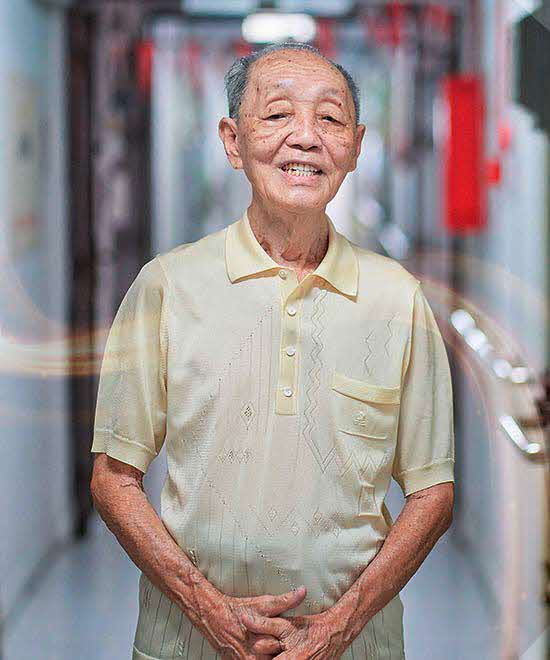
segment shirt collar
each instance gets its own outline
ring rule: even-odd
[[[250,225],[247,209],[240,219],[228,226],[226,235],[225,248],[226,269],[230,281],[234,282],[243,277],[273,269],[279,270],[283,267],[272,259],[259,243]],[[337,231],[328,215],[325,213],[329,229],[329,243],[326,255],[313,273],[327,281],[335,288],[345,294],[355,296],[357,292],[357,286],[359,269],[357,257],[351,244],[344,235]]]

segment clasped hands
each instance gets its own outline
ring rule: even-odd
[[[265,595],[250,597],[235,597],[221,594],[216,604],[205,613],[210,633],[217,643],[218,649],[224,659],[267,660],[275,657],[281,660],[304,660],[312,658],[316,660],[333,660],[340,657],[348,644],[344,642],[344,627],[342,619],[332,608],[318,614],[283,617],[278,615],[297,606],[303,601],[307,592],[306,587],[302,586],[297,590],[278,595]]]

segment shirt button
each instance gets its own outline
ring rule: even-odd
[[[286,353],[288,356],[292,356],[295,354],[296,350],[295,346],[288,346],[286,349]]]
[[[279,271],[279,275],[282,279],[286,279],[287,275],[287,274],[286,270],[283,270],[283,269]]]
[[[287,312],[290,316],[294,316],[296,313],[296,309],[293,305],[289,305],[287,308]]]
[[[292,390],[290,387],[284,387],[283,390],[283,394],[287,397],[293,396],[292,395],[293,391]]]

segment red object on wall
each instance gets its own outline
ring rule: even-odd
[[[234,53],[236,57],[244,57],[252,53],[252,45],[243,39],[239,39],[233,42]]]
[[[390,32],[389,35],[389,41],[392,47],[395,48],[402,42],[407,13],[407,8],[400,2],[395,1],[387,3],[386,9],[389,19]]]
[[[335,39],[333,29],[333,22],[331,19],[323,18],[319,18],[317,21],[317,31],[316,44],[322,54],[327,57],[331,58],[335,57]]]
[[[469,234],[478,233],[487,227],[487,168],[485,160],[484,143],[485,105],[482,80],[477,76],[466,74],[454,74],[442,78],[442,94],[445,110],[445,121],[443,140],[443,166],[444,220],[446,229],[453,234]]]
[[[408,11],[406,6],[400,2],[393,0],[384,5],[367,8],[359,12],[360,20],[365,30],[367,40],[370,41],[374,40],[379,46],[388,46],[393,49],[400,45],[404,39],[407,25],[407,21]]]
[[[449,38],[451,32],[452,24],[452,15],[450,10],[440,5],[431,4],[424,7],[422,15],[422,20],[426,30],[436,31]]]
[[[510,124],[507,122],[503,121],[498,124],[498,142],[499,148],[503,151],[509,149],[512,139],[512,130]]]
[[[148,94],[151,89],[153,47],[153,41],[149,39],[143,39],[137,43],[137,76],[138,86],[141,92]]]
[[[488,185],[497,185],[501,183],[502,179],[502,170],[500,161],[496,158],[492,158],[487,161],[487,181]]]

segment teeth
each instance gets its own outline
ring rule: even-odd
[[[302,176],[310,176],[316,173],[317,169],[310,165],[304,165],[296,163],[291,163],[283,167],[284,171],[291,172],[295,175]]]

